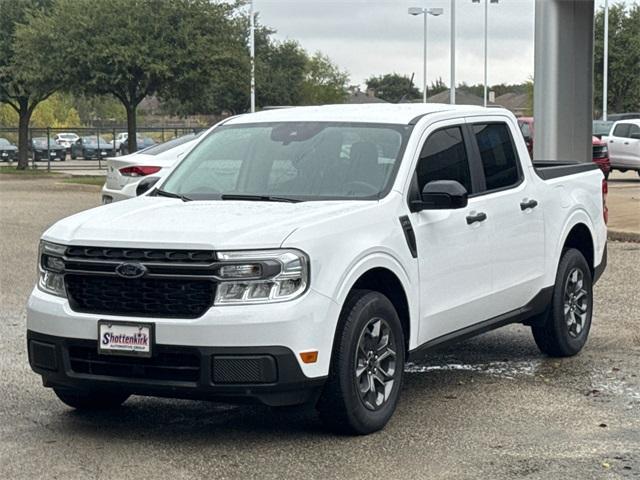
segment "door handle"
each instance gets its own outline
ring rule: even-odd
[[[538,203],[536,200],[532,199],[533,200],[524,201],[520,203],[520,207],[522,211],[529,209],[533,209],[533,208],[537,207]]]
[[[476,222],[481,222],[486,221],[487,217],[486,213],[482,212],[481,212],[474,215],[470,215],[466,217],[466,221],[468,225],[470,225]]]
[[[629,145],[629,142],[627,141],[624,142],[625,145]]]

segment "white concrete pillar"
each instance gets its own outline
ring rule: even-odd
[[[591,161],[592,155],[593,63],[593,32],[594,0],[536,0],[535,11],[535,38],[534,109],[535,125],[534,158],[542,160],[576,160],[584,162]]]

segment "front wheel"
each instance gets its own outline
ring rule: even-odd
[[[86,390],[64,389],[54,388],[55,394],[62,402],[71,407],[80,410],[92,410],[109,409],[118,407],[127,400],[130,395],[128,393],[111,391],[93,390]]]
[[[384,427],[394,412],[398,401],[402,382],[405,359],[404,336],[399,317],[392,303],[382,293],[365,290],[354,290],[348,297],[340,317],[329,376],[317,405],[322,420],[332,430],[342,433],[362,435],[378,431]]]
[[[560,262],[553,291],[551,306],[539,323],[532,326],[532,331],[536,344],[543,353],[556,357],[563,357],[572,356],[578,353],[586,343],[591,325],[593,301],[591,272],[588,264],[581,252],[576,249],[568,249],[563,252]]]

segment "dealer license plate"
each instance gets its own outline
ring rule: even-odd
[[[115,322],[103,320],[98,322],[98,354],[125,355],[132,355],[137,356],[150,357],[152,352],[153,334],[153,324],[132,322]]]

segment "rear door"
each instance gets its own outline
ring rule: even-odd
[[[419,336],[422,343],[466,327],[488,318],[489,298],[492,289],[491,264],[490,223],[486,221],[472,221],[468,219],[486,211],[487,203],[484,198],[473,198],[466,208],[446,210],[425,210],[410,215],[416,239],[420,281],[420,321]],[[457,180],[472,194],[475,188],[469,161],[470,141],[463,119],[437,123],[430,127],[421,139],[421,150],[412,180],[412,192],[420,192],[428,182],[436,180]]]
[[[545,253],[543,209],[537,194],[537,189],[528,172],[523,169],[523,163],[519,156],[515,141],[518,132],[507,117],[493,116],[484,118],[480,117],[469,120],[468,125],[473,136],[474,153],[471,158],[480,164],[482,175],[480,190],[474,194],[473,201],[481,201],[485,206],[491,230],[491,242],[492,248],[491,261],[493,278],[490,307],[491,317],[496,316],[524,306],[539,292],[545,269]]]
[[[621,122],[617,122],[614,126],[611,133],[608,138],[608,147],[610,159],[612,166],[621,167],[626,166],[627,162],[625,147],[624,142],[627,141],[627,136],[629,135],[630,125],[629,123]]]

